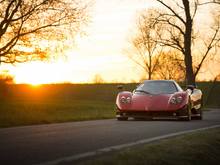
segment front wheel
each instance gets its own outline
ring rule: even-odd
[[[187,105],[186,113],[186,117],[183,118],[183,120],[187,121],[191,121],[191,109],[190,105]]]
[[[203,113],[201,108],[199,109],[198,110],[198,115],[200,116],[196,116],[195,119],[200,120],[204,119],[203,118]]]
[[[203,113],[202,109],[203,105],[203,99],[201,99],[201,103],[200,107],[197,111],[199,112],[196,114],[200,115],[195,118],[198,120],[202,120],[203,118]]]

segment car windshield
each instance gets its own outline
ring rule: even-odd
[[[175,85],[172,81],[145,81],[145,82],[141,84],[136,88],[135,92],[141,92],[149,94],[170,94],[174,93],[178,91],[176,86]]]

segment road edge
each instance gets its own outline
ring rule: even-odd
[[[80,154],[64,157],[54,160],[41,163],[34,165],[57,165],[60,163],[68,162],[73,161],[74,161],[86,158],[86,157],[90,157],[103,154],[104,153],[112,151],[120,150],[124,148],[131,147],[137,145],[144,144],[157,141],[163,139],[164,139],[181,135],[195,132],[200,131],[206,130],[214,128],[216,128],[220,127],[220,125],[212,125],[214,126],[205,127],[192,130],[182,131],[165,135],[155,137],[141,140],[139,140],[135,142],[118,145],[108,147],[100,149],[93,151]]]

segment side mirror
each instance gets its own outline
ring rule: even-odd
[[[191,90],[191,95],[193,93],[195,88],[197,88],[193,85],[187,85],[186,88],[187,91],[188,89]]]
[[[189,89],[193,91],[195,88],[195,86],[193,85],[188,85],[187,84],[186,89]]]
[[[118,85],[117,88],[118,90],[122,90],[123,89],[123,85]]]

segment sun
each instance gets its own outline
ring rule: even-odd
[[[28,83],[34,88],[36,88],[41,86],[43,84],[39,83]]]
[[[32,85],[34,87],[41,86],[39,85],[46,84],[46,82],[40,81],[36,79],[34,79],[26,81],[26,83]]]
[[[15,82],[17,83],[21,83],[30,84],[34,86],[38,86],[41,84],[47,84],[51,83],[60,82],[62,81],[62,77],[59,73],[59,68],[61,68],[65,65],[63,64],[52,63],[36,61],[35,62],[31,62],[17,67],[14,74],[16,75],[15,78]]]

